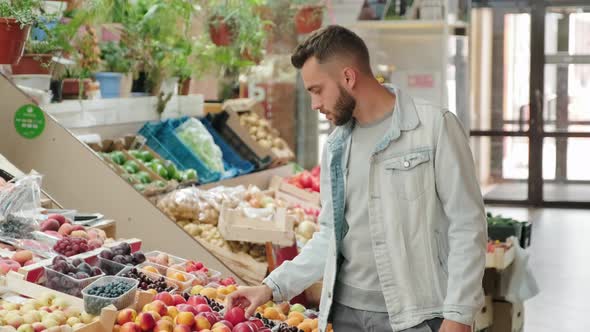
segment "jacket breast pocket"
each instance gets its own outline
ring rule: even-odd
[[[433,175],[432,162],[430,156],[430,151],[423,151],[419,152],[413,152],[387,160],[384,165],[388,177],[390,181],[391,190],[398,198],[409,201],[414,200],[423,195],[428,188],[432,186],[433,182]]]

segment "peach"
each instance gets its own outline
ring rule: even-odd
[[[58,231],[59,234],[64,235],[68,235],[73,231],[73,227],[72,225],[68,223],[63,223],[65,224],[61,225]]]
[[[142,331],[148,331],[152,330],[155,326],[156,322],[154,318],[151,314],[147,313],[143,312],[145,313],[140,313],[137,317],[135,323]]]
[[[58,221],[59,224],[62,225],[67,222],[65,216],[64,216],[60,214],[52,214],[47,216],[47,220],[52,219]]]
[[[128,322],[123,325],[120,328],[119,332],[141,332],[141,330],[139,326],[133,322]]]
[[[191,328],[194,323],[195,319],[195,315],[191,312],[180,312],[176,317],[176,324],[181,325],[185,325]]]
[[[155,296],[155,300],[159,300],[163,302],[165,305],[169,306],[173,306],[174,304],[174,299],[172,295],[170,293],[166,292],[161,292],[163,293],[160,293]]]
[[[137,316],[137,312],[135,310],[131,309],[122,309],[117,315],[117,324],[122,325],[123,325],[128,322],[134,322]]]
[[[155,300],[147,305],[147,309],[149,310],[143,310],[146,311],[153,311],[157,312],[160,316],[163,316],[167,314],[167,307],[165,303],[159,300]]]
[[[231,332],[231,329],[229,327],[222,324],[221,325],[214,327],[213,326],[212,332]]]
[[[149,313],[153,317],[156,322],[160,320],[161,319],[161,315],[158,313],[154,311],[149,311],[146,313]]]
[[[42,318],[40,313],[36,311],[31,311],[27,312],[22,316],[25,324],[32,324],[36,322],[40,322]]]
[[[17,328],[24,323],[24,322],[23,318],[16,314],[8,314],[5,318],[7,325]]]
[[[275,308],[273,307],[269,307],[271,308],[267,308],[264,310],[263,317],[267,319],[275,320],[279,319],[280,315],[279,311]]]
[[[174,325],[175,323],[174,318],[173,318],[169,316],[164,316],[160,319],[163,320],[164,320],[168,321]]]
[[[209,299],[213,299],[217,298],[217,290],[214,288],[208,287],[202,289],[199,294],[208,297]]]
[[[155,329],[154,327],[154,332],[173,332],[174,328],[174,324],[171,322],[167,320],[159,320],[156,324]]]
[[[22,266],[28,261],[32,260],[33,259],[33,255],[31,251],[25,250],[24,250],[16,252],[12,257],[12,260],[16,261],[18,263]]]
[[[42,323],[38,322],[37,323],[33,323],[32,326],[34,330],[34,332],[40,332],[45,330],[46,328]]]
[[[177,314],[178,316],[179,311],[176,307],[172,306],[170,306],[167,308],[167,312],[166,316],[168,316],[172,318],[176,318]]]
[[[18,327],[17,332],[34,332],[34,329],[31,324],[24,324]]]
[[[173,305],[175,306],[181,304],[186,304],[186,301],[183,296],[176,294],[174,294],[173,297],[174,302]]]
[[[199,331],[206,329],[210,329],[211,328],[211,324],[209,320],[206,317],[202,316],[198,316],[195,318],[195,322],[196,330]]]
[[[179,324],[175,326],[173,332],[191,332],[191,327],[187,325]]]

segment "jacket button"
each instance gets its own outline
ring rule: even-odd
[[[408,168],[410,166],[410,162],[409,161],[405,161],[403,165],[404,165],[405,168]]]
[[[332,293],[330,292],[328,292],[328,298],[331,299],[332,295]]]

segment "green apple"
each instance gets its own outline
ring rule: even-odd
[[[163,165],[166,169],[168,176],[166,179],[170,180],[176,178],[176,174],[178,171],[175,165],[171,161],[167,160],[166,160]]]
[[[112,161],[119,165],[123,165],[125,163],[126,159],[124,155],[121,151],[113,151],[110,156]]]
[[[137,150],[128,150],[129,154],[133,156],[133,157],[138,159],[142,159],[141,156],[141,151]]]
[[[153,160],[154,158],[154,157],[149,151],[145,150],[144,151],[140,151],[141,155],[141,157],[140,158],[146,162],[149,162]]]
[[[198,175],[196,171],[193,169],[188,169],[182,173],[182,180],[185,181],[195,181],[198,179]]]
[[[298,303],[292,305],[290,309],[291,312],[295,311],[297,312],[304,313],[306,309],[304,306]]]
[[[133,160],[129,160],[124,163],[124,167],[127,171],[127,169],[131,169],[133,171],[128,171],[128,173],[134,174],[138,172],[140,169],[140,168],[137,162]]]
[[[144,171],[141,171],[134,175],[142,184],[147,184],[151,183],[151,179],[148,173]]]

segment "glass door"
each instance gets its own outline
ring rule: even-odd
[[[590,174],[587,163],[590,152],[590,5],[588,1],[568,1],[566,6],[563,1],[540,1],[532,7],[531,80],[531,89],[535,96],[531,114],[533,123],[531,135],[533,146],[531,150],[531,176],[529,197],[534,205],[573,207],[590,207]]]

